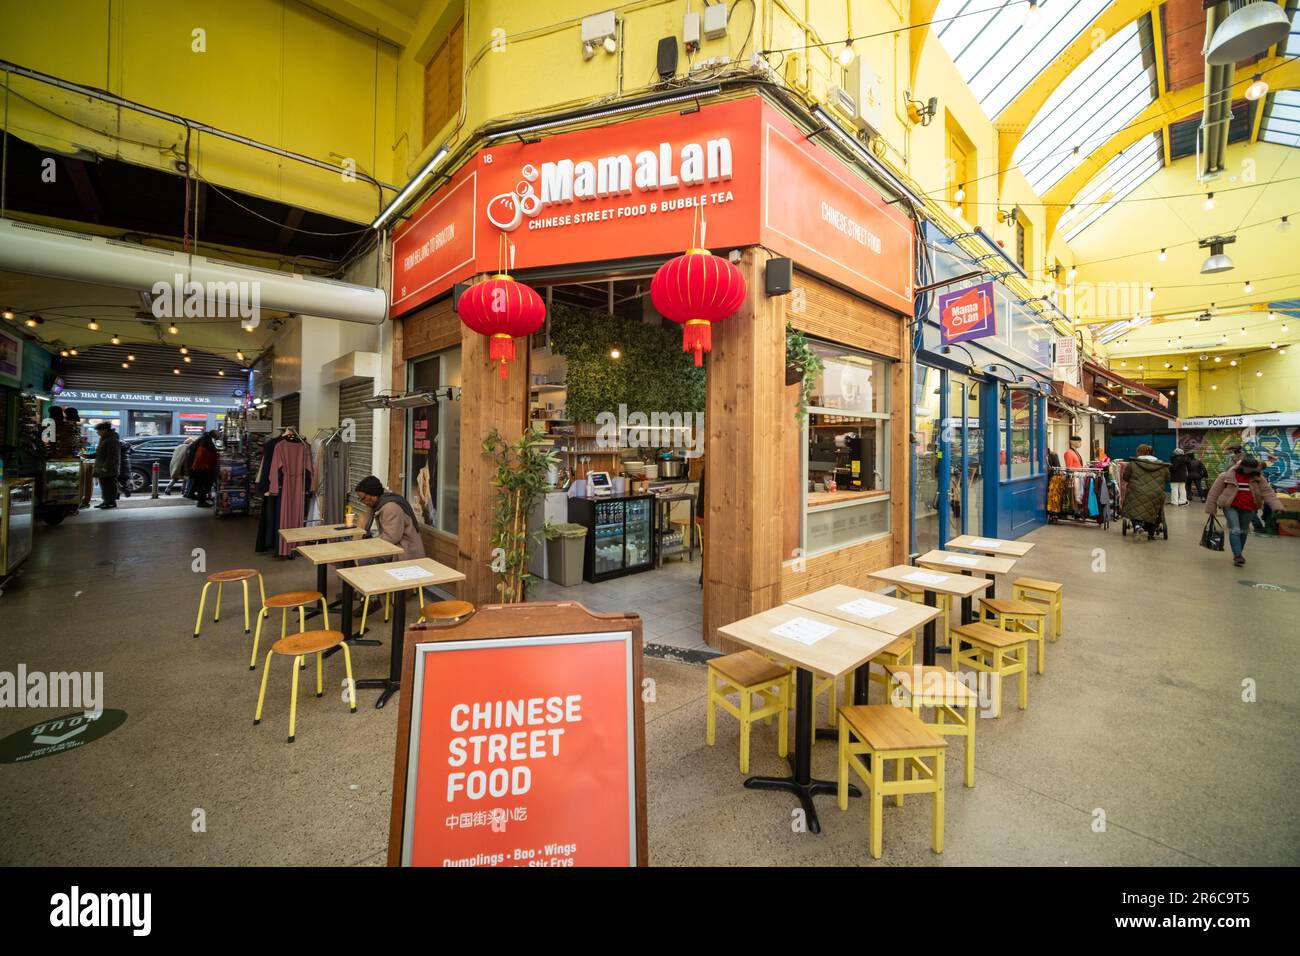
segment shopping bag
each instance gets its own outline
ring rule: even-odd
[[[1224,531],[1214,515],[1210,515],[1204,527],[1200,542],[1201,546],[1213,551],[1224,551]]]

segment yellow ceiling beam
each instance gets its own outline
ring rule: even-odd
[[[1107,40],[1121,29],[1159,6],[1161,0],[1118,0],[1110,4],[1009,104],[995,118],[994,125],[998,131],[999,151],[998,162],[1000,191],[1006,170],[1010,167],[1015,150],[1029,125],[1052,94],[1068,75]],[[1157,57],[1157,63],[1161,65],[1162,57]]]
[[[1155,67],[1157,75],[1156,79],[1157,83],[1156,90],[1157,95],[1163,95],[1168,87],[1165,57],[1165,47],[1166,39],[1160,17],[1157,13],[1152,16],[1152,23]],[[1170,164],[1171,146],[1170,127],[1167,123],[1162,130],[1162,166],[1166,167]]]
[[[909,48],[910,52],[909,71],[909,89],[915,91],[920,55],[930,31],[929,26],[919,26],[909,31]],[[914,0],[910,5],[909,24],[927,24],[933,21],[940,0]]]
[[[380,0],[302,0],[308,5],[366,33],[378,36],[399,47],[405,47],[410,40],[415,28],[415,20]]]
[[[1088,146],[1082,162],[1047,191],[1042,200],[1046,206],[1047,236],[1050,243],[1062,214],[1073,199],[1111,159],[1136,142],[1168,125],[1197,114],[1203,110],[1205,91],[1203,83],[1172,93],[1165,93],[1155,100],[1133,120],[1104,143]],[[1300,89],[1300,59],[1292,57],[1270,57],[1256,64],[1252,71],[1265,74],[1272,90]],[[1230,99],[1234,101],[1244,96],[1244,91],[1251,81],[1251,74],[1244,74],[1232,85]]]

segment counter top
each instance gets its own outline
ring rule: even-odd
[[[836,491],[834,492],[809,492],[807,498],[807,505],[809,509],[851,502],[864,502],[874,500],[889,499],[889,492],[881,491]]]

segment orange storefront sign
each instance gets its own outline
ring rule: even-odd
[[[794,259],[800,266],[855,290],[895,310],[909,315],[913,313],[913,225],[910,219],[891,205],[833,154],[810,142],[790,121],[772,107],[765,107],[763,138],[764,215],[762,225],[762,244]]]
[[[400,314],[432,298],[476,272],[475,211],[477,204],[477,178],[472,165],[461,170],[447,186],[437,192],[406,222],[393,231],[391,312]]]
[[[630,633],[593,633],[422,644],[415,649],[414,697],[401,834],[401,863],[420,866],[627,866],[638,862],[633,723],[634,716]]]
[[[485,273],[674,254],[698,244],[699,222],[705,226],[703,245],[721,251],[763,243],[804,267],[902,312],[912,313],[913,223],[885,201],[837,157],[808,139],[784,115],[757,96],[551,136],[532,142],[507,141],[482,149],[465,168],[474,172],[433,195],[394,240],[394,315],[437,295],[470,272]],[[467,229],[473,241],[474,262],[468,265],[463,244],[426,266],[418,254],[446,223],[464,221],[466,196],[472,196],[473,216]],[[451,189],[460,189],[461,197],[427,221],[424,213]],[[513,244],[514,262],[502,262],[502,234]]]

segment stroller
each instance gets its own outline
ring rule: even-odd
[[[1164,512],[1165,498],[1164,487],[1168,480],[1170,464],[1153,459],[1136,458],[1127,462],[1121,467],[1120,500],[1121,527],[1122,535],[1126,536],[1132,531],[1134,538],[1144,533],[1149,541],[1159,536],[1168,541],[1168,529]]]

